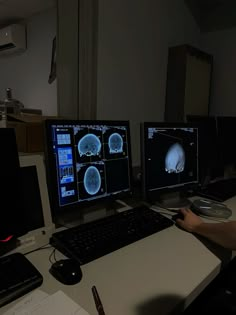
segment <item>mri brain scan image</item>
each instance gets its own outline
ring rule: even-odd
[[[165,160],[165,168],[166,172],[171,173],[180,173],[184,171],[185,165],[185,153],[182,146],[180,144],[176,143],[169,148],[169,149],[166,155]]]
[[[92,134],[88,134],[83,137],[83,139],[82,137],[78,143],[78,150],[80,157],[85,156],[94,156],[99,155],[99,154],[101,150],[101,143],[99,139],[96,135]]]
[[[119,133],[114,133],[112,134],[111,134],[108,140],[108,142],[109,150],[110,154],[118,153],[122,153],[123,151],[123,140]]]
[[[95,195],[99,190],[101,186],[101,177],[99,172],[97,168],[93,166],[89,166],[84,175],[84,186],[87,193],[91,195]]]

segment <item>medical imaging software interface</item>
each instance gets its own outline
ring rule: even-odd
[[[72,125],[56,125],[52,126],[53,138],[53,149],[56,166],[59,203],[59,207],[83,201],[87,201],[112,195],[125,191],[130,191],[129,155],[128,144],[127,126],[103,125],[99,124],[87,125],[80,124]]]
[[[152,127],[148,127],[146,133],[145,157],[146,179],[146,186],[149,191],[153,190],[180,186],[186,184],[198,182],[198,133],[197,128],[174,128]]]

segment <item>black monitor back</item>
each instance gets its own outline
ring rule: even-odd
[[[235,137],[236,133],[236,117],[232,116],[219,116],[215,119],[217,119],[217,127],[219,143],[219,146],[222,156],[224,167],[227,167],[228,165],[232,165],[236,166],[236,148],[233,142],[232,142]]]
[[[195,123],[198,128],[199,144],[199,175],[200,181],[203,185],[207,180],[211,180],[217,177],[223,177],[224,173],[224,169],[223,166],[221,153],[219,149],[219,143],[217,133],[216,117],[211,116],[191,115],[187,115],[187,122]]]
[[[24,224],[24,211],[23,207],[20,180],[20,167],[17,146],[16,141],[15,132],[13,128],[0,128],[0,141],[2,150],[0,157],[0,165],[1,169],[0,176],[1,180],[0,183],[0,198],[1,202],[0,221],[0,249],[1,251],[1,246],[4,242],[9,236],[17,237],[24,234],[26,231]]]

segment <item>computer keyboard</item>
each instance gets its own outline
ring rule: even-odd
[[[43,281],[43,277],[39,272],[23,254],[18,253],[14,253],[6,256],[0,257],[0,307],[8,303],[29,292],[35,288],[41,285]]]
[[[169,227],[173,225],[173,221],[145,206],[141,206],[119,213],[91,222],[80,225],[69,229],[54,233],[49,242],[57,249],[67,256],[77,259],[81,265],[85,264],[100,257],[141,239]]]
[[[236,178],[229,178],[231,179],[226,179],[211,183],[197,191],[197,194],[204,197],[217,201],[222,202],[236,195]]]

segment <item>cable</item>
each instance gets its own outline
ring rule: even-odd
[[[51,264],[54,264],[57,260],[56,259],[55,252],[56,250],[55,247],[49,256],[49,260]],[[54,261],[52,261],[52,260],[52,255],[54,259]]]
[[[38,248],[25,253],[24,255],[26,256],[27,255],[33,252],[45,249],[51,248],[52,247],[49,243],[47,244],[42,246]]]

